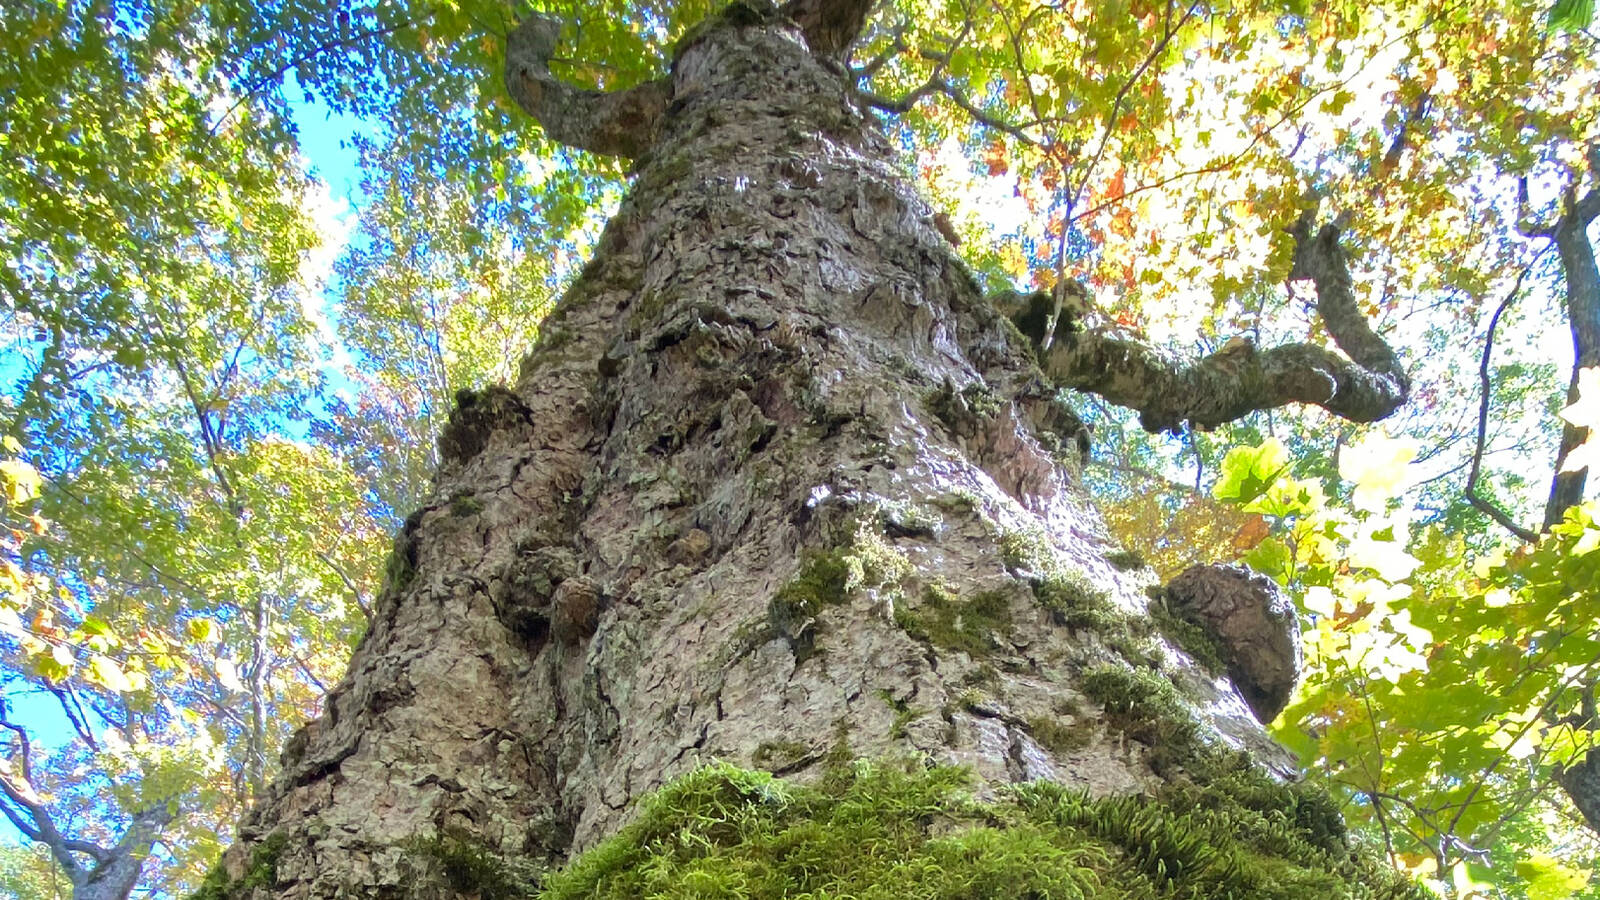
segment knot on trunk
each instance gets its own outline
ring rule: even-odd
[[[500,577],[491,582],[489,592],[497,617],[512,632],[530,643],[538,643],[550,631],[553,601],[559,587],[578,573],[578,562],[575,552],[565,547],[543,546],[522,551]]]
[[[508,423],[528,423],[532,414],[517,395],[505,387],[494,385],[479,391],[464,389],[456,393],[456,407],[451,411],[448,422],[437,441],[441,461],[448,463],[463,463],[480,454],[487,445],[490,435],[498,428]]]
[[[1287,703],[1298,680],[1302,661],[1298,621],[1292,604],[1271,578],[1239,565],[1195,565],[1178,576],[1166,587],[1168,606],[1175,613],[1206,628],[1222,652],[1228,674],[1258,720],[1265,724],[1275,719]]]

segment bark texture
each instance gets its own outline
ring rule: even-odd
[[[371,628],[325,709],[285,750],[282,775],[256,807],[224,861],[224,881],[284,898],[450,896],[427,849],[443,836],[490,848],[502,861],[556,861],[617,829],[642,794],[714,757],[803,777],[843,741],[854,755],[909,754],[971,766],[987,784],[1046,778],[1106,795],[1154,785],[1149,746],[1116,729],[1082,682],[1089,668],[1127,667],[1124,628],[1140,620],[1154,576],[1108,565],[1108,535],[1075,480],[1076,452],[1053,453],[1073,427],[1021,335],[985,301],[901,172],[893,147],[859,108],[839,66],[812,53],[794,21],[747,7],[709,27],[681,51],[643,148],[632,191],[606,229],[594,259],[551,317],[514,387],[463,396],[444,437],[435,497],[405,523]],[[1207,735],[1288,772],[1291,761],[1266,738],[1238,690],[1156,636],[1146,648],[1186,696]],[[550,91],[531,64],[536,112]]]
[[[1241,566],[1211,565],[1190,567],[1166,587],[1167,602],[1180,614],[1204,626],[1219,647],[1231,678],[1259,720],[1266,724],[1272,722],[1287,704],[1298,681],[1302,662],[1298,621],[1293,605],[1271,578]]]

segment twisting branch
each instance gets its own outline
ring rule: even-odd
[[[1498,506],[1476,492],[1485,447],[1491,384],[1489,368],[1497,327],[1502,316],[1519,295],[1522,283],[1533,264],[1531,260],[1529,264],[1520,270],[1511,289],[1492,315],[1479,365],[1480,394],[1476,442],[1469,472],[1464,489],[1465,496],[1469,503],[1522,540],[1531,542],[1537,540],[1538,533],[1520,525]]]
[[[663,77],[622,91],[606,92],[575,88],[557,79],[547,68],[559,40],[561,22],[556,19],[533,14],[508,35],[506,56],[505,83],[512,99],[543,126],[548,137],[556,142],[602,155],[633,159],[641,155],[653,142],[660,121],[671,96],[671,82]]]
[[[1067,387],[1095,393],[1112,402],[1140,411],[1140,424],[1150,431],[1176,430],[1185,422],[1206,430],[1254,412],[1297,402],[1314,404],[1351,421],[1370,422],[1387,417],[1408,400],[1411,381],[1393,351],[1369,326],[1357,305],[1337,225],[1327,224],[1316,230],[1309,210],[1289,230],[1296,242],[1291,277],[1311,279],[1317,291],[1317,309],[1333,341],[1345,356],[1311,343],[1293,343],[1259,350],[1249,338],[1235,337],[1216,352],[1191,363],[1141,342],[1095,332],[1060,335],[1041,363],[1048,374]],[[1042,344],[1042,335],[1031,335]]]

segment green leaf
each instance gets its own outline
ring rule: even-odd
[[[1564,900],[1586,885],[1589,879],[1588,873],[1571,868],[1552,857],[1540,854],[1517,861],[1515,866],[1516,872],[1526,883],[1526,889],[1529,900]]]
[[[1572,32],[1585,30],[1592,22],[1594,17],[1594,0],[1557,0],[1548,15],[1548,23],[1551,29],[1560,32]]]
[[[1286,446],[1274,438],[1270,438],[1257,447],[1240,447],[1229,451],[1222,462],[1221,475],[1212,492],[1219,499],[1245,505],[1263,495],[1289,468]]]
[[[1272,537],[1267,537],[1260,542],[1242,558],[1252,568],[1271,577],[1281,584],[1287,583],[1294,577],[1294,566],[1292,553],[1284,543]]]

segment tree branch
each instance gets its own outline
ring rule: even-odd
[[[85,874],[82,866],[73,852],[85,853],[98,861],[104,858],[106,851],[96,845],[67,839],[59,832],[42,800],[28,783],[16,780],[8,768],[0,768],[0,793],[8,803],[0,803],[0,809],[18,830],[34,840],[44,844],[75,885],[81,884]],[[13,806],[18,807],[26,813],[26,819],[14,810]]]
[[[352,599],[369,624],[372,620],[372,613],[365,594],[347,573],[325,552],[318,550],[315,555],[334,572],[352,594]]]
[[[663,77],[616,93],[581,89],[563,83],[547,69],[559,38],[561,21],[540,15],[531,15],[507,36],[505,84],[514,101],[541,124],[550,140],[601,155],[637,159],[651,144],[672,93],[670,81]]]
[[[1478,495],[1476,490],[1486,443],[1486,432],[1490,402],[1490,383],[1489,366],[1497,328],[1502,315],[1517,298],[1524,278],[1532,266],[1532,261],[1519,272],[1510,291],[1492,315],[1479,365],[1480,392],[1476,444],[1471,460],[1471,466],[1464,490],[1465,496],[1469,503],[1524,541],[1536,541],[1539,534],[1520,525],[1494,503]]]
[[[1020,127],[984,112],[945,79],[936,76],[899,99],[890,99],[864,90],[858,94],[868,105],[881,111],[899,115],[908,112],[921,100],[934,93],[942,94],[977,123],[1004,133],[1029,145],[1038,146],[1041,142],[1027,133]]]
[[[1178,429],[1185,421],[1206,430],[1255,412],[1297,402],[1314,404],[1351,421],[1372,422],[1389,416],[1409,398],[1410,381],[1394,352],[1368,325],[1357,306],[1346,260],[1334,225],[1324,225],[1313,234],[1312,213],[1306,212],[1289,231],[1297,240],[1291,278],[1310,278],[1317,289],[1317,309],[1334,343],[1348,358],[1315,344],[1293,343],[1262,350],[1246,337],[1234,338],[1216,352],[1192,363],[1141,342],[1095,332],[1061,335],[1041,361],[1046,372],[1065,386],[1094,393],[1112,402],[1140,411],[1140,425],[1152,432]]]
[[[1101,130],[1099,142],[1082,176],[1067,203],[1068,215],[1078,205],[1087,184],[1104,155],[1111,134],[1115,128],[1120,111],[1129,91],[1166,49],[1172,39],[1194,15],[1200,5],[1197,1],[1187,7],[1176,23],[1172,22],[1173,5],[1169,2],[1163,25],[1163,33],[1133,72],[1119,88]],[[1064,249],[1058,252],[1057,269],[1059,278],[1063,264]],[[1067,228],[1063,227],[1060,247],[1064,248]]]

